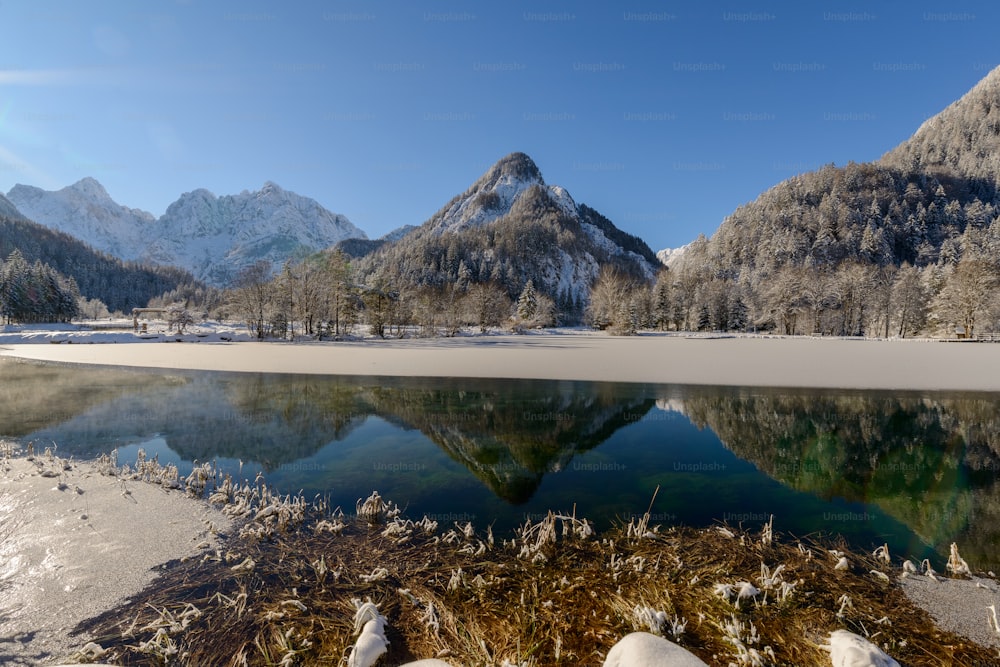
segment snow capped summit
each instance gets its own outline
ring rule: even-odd
[[[41,224],[69,234],[96,248],[125,259],[136,259],[143,245],[143,240],[155,218],[150,213],[117,204],[98,181],[88,177],[57,191],[46,191],[36,187],[18,184],[11,189],[7,197],[25,217]]]
[[[219,197],[204,188],[182,194],[159,219],[149,213],[117,204],[98,181],[88,177],[58,191],[47,191],[31,186],[17,185],[9,192],[10,203],[25,216],[39,223],[72,235],[99,249],[126,260],[137,260],[183,267],[210,284],[225,285],[243,268],[259,260],[269,260],[277,269],[286,260],[323,249],[347,238],[366,238],[365,234],[345,217],[328,211],[314,200],[285,190],[269,180],[258,190]]]
[[[104,187],[95,179],[91,177],[86,177],[63,189],[62,192],[73,192],[77,193],[82,197],[94,200],[104,200],[111,201],[111,198]]]
[[[399,239],[370,249],[361,270],[376,273],[390,266],[403,275],[441,282],[456,281],[458,272],[480,282],[492,282],[516,291],[530,279],[536,288],[566,309],[581,309],[601,268],[610,265],[628,275],[651,279],[657,270],[655,255],[642,240],[625,233],[597,211],[576,202],[565,188],[546,184],[536,164],[524,153],[511,153],[494,164],[463,193],[459,194],[416,230]]]
[[[487,224],[507,214],[526,191],[537,186],[546,190],[551,200],[568,216],[577,216],[577,206],[566,190],[558,186],[546,186],[538,167],[527,154],[516,152],[506,156],[497,162],[464,193],[456,197],[427,223],[439,233],[447,231],[453,232],[469,227]]]
[[[655,254],[661,263],[671,269],[676,262],[685,252],[692,244],[687,244],[676,248],[666,248],[659,251]]]
[[[314,200],[285,190],[268,180],[260,190],[219,197],[203,189],[184,194],[172,204],[158,221],[156,238],[146,247],[143,257],[159,263],[183,266],[209,283],[223,285],[231,281],[241,269],[260,260],[270,261],[277,269],[287,259],[300,257],[350,238],[366,239],[366,235],[344,216],[330,212]]]

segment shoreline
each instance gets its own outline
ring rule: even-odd
[[[47,362],[178,370],[368,376],[482,378],[629,382],[666,384],[833,389],[1000,392],[1000,345],[907,339],[895,340],[748,337],[687,337],[654,333],[627,338],[594,333],[575,332],[347,342],[214,342],[159,344],[68,344],[8,343],[0,348],[0,355]]]
[[[105,461],[68,461],[47,453],[30,457],[15,455],[0,459],[0,505],[14,509],[6,516],[17,518],[6,540],[0,540],[0,551],[6,563],[0,578],[4,602],[0,609],[0,659],[11,665],[58,664],[62,661],[105,657],[102,652],[130,640],[114,640],[107,630],[125,626],[138,611],[147,615],[190,608],[179,582],[189,577],[213,577],[212,568],[231,573],[253,543],[245,536],[263,528],[261,516],[270,515],[252,506],[245,509],[250,523],[235,523],[226,515],[240,515],[225,508],[221,511],[203,497],[190,498],[181,490],[167,489],[160,473],[109,474]],[[898,589],[914,606],[929,614],[936,629],[925,633],[952,632],[985,647],[1000,649],[1000,634],[991,632],[987,615],[989,604],[1000,604],[1000,588],[995,578],[976,577],[957,579],[912,574],[907,577],[898,565],[877,565],[888,574],[885,586]],[[717,528],[656,531],[635,540],[653,539],[644,558],[652,560],[659,548],[700,551],[703,538],[718,543],[703,556],[714,562],[720,546],[733,552],[722,559],[753,570],[761,558],[774,557],[769,541],[748,532],[737,540],[729,530]],[[879,588],[878,579],[862,574],[879,561],[862,552],[846,552],[855,574],[839,581],[861,599]],[[495,553],[482,562],[467,557],[472,551],[456,546],[456,562],[471,571],[513,558],[506,566],[518,570],[520,557]],[[334,519],[333,540],[319,551],[346,568],[348,563],[331,548],[353,530],[349,519]],[[258,570],[279,573],[284,556],[276,559],[266,539],[253,554]],[[319,538],[323,521],[313,527],[294,528],[274,545],[305,540],[304,545]],[[407,555],[409,538],[400,539],[396,548],[380,544],[393,531],[378,529],[377,552],[392,558],[393,548]],[[583,547],[578,545],[545,552],[554,564]],[[831,569],[833,562],[820,545],[815,545],[818,571]],[[372,591],[364,576],[345,575],[344,585],[353,580],[359,591]],[[423,524],[382,518],[395,525],[415,527]],[[374,566],[366,560],[351,567],[366,572]],[[799,552],[789,543],[782,547],[786,557]],[[761,551],[759,556],[740,555],[748,548]],[[701,602],[715,608],[714,596]],[[422,540],[436,540],[430,530]],[[429,544],[406,557],[411,560]],[[101,628],[99,638],[88,634]],[[812,562],[810,553],[800,565]],[[370,527],[357,534],[362,540]],[[466,539],[483,546],[467,533]]]
[[[20,344],[0,346],[0,355],[49,363],[204,371],[420,377],[481,377],[834,389],[929,391],[1000,391],[1000,347],[987,344],[944,345],[922,340],[866,340],[727,337],[686,337],[651,334],[629,338],[577,332],[563,333],[328,343],[243,342],[160,345],[144,344]],[[67,633],[79,623],[115,608],[145,588],[166,562],[205,551],[203,544],[226,519],[207,502],[148,483],[128,483],[128,495],[119,479],[99,474],[94,461],[71,462],[71,470],[54,470],[56,479],[42,474],[41,455],[35,463],[0,456],[0,508],[15,498],[20,506],[47,509],[34,523],[50,527],[25,548],[0,571],[0,587],[20,577],[16,567],[37,577],[15,585],[22,597],[4,605],[23,604],[20,614],[8,615],[0,608],[0,658],[25,665],[68,656],[88,639]],[[993,633],[986,617],[990,604],[1000,608],[1000,591],[995,578],[933,582],[921,575],[896,583],[912,603],[932,616],[936,627],[1000,649],[1000,632]],[[79,545],[64,553],[55,568],[28,567],[31,558],[43,563],[42,542],[69,544],[93,536],[89,559],[71,562]],[[138,551],[146,559],[109,566],[105,559],[124,551]],[[121,511],[133,511],[127,497],[142,499],[143,520],[122,520]],[[23,592],[45,576],[51,577],[45,595],[32,598]],[[190,538],[163,539],[164,531],[179,530],[182,523]],[[0,540],[0,555],[17,554],[10,547]],[[131,540],[139,540],[149,548],[126,549]],[[79,526],[93,526],[103,516],[109,523],[83,531]],[[124,525],[127,531],[110,541],[107,536]],[[214,517],[216,528],[205,531],[206,517]],[[76,602],[82,590],[87,604]],[[47,619],[32,626],[32,617]],[[66,584],[57,578],[76,577]]]
[[[7,449],[0,456],[0,507],[3,511],[0,540],[0,663],[12,665],[38,665],[69,658],[93,638],[70,634],[81,622],[120,605],[145,590],[166,563],[207,553],[220,545],[220,535],[232,528],[232,521],[207,503],[153,483],[108,474],[97,460],[67,460],[51,453],[24,456]]]

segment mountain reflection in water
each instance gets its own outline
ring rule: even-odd
[[[994,570],[1000,539],[1000,401],[996,395],[851,391],[817,391],[510,380],[456,380],[133,371],[30,364],[3,359],[0,366],[0,434],[44,447],[56,442],[59,453],[85,459],[117,448],[123,464],[141,448],[186,472],[194,462],[216,461],[224,471],[252,479],[259,471],[284,493],[322,494],[346,509],[374,489],[405,506],[409,514],[492,525],[505,531],[550,509],[576,512],[602,525],[645,512],[655,489],[661,487],[652,510],[653,523],[707,525],[717,521],[755,525],[775,515],[775,528],[799,535],[816,532],[842,534],[859,548],[888,542],[895,555],[944,557],[953,540],[971,565]]]

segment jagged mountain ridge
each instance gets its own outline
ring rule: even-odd
[[[27,218],[17,209],[15,205],[2,194],[0,194],[0,217],[15,220],[22,220]]]
[[[123,259],[184,268],[209,284],[225,286],[245,267],[259,260],[266,260],[278,267],[286,260],[327,248],[346,238],[366,238],[364,233],[343,216],[329,211],[312,199],[285,190],[268,181],[260,190],[219,197],[204,189],[185,193],[160,217],[116,203],[96,179],[86,178],[59,191],[46,191],[32,186],[16,185],[6,196],[22,215],[48,227],[70,234],[98,249]]]
[[[420,227],[394,242],[382,244],[358,262],[358,269],[366,279],[384,279],[386,283],[413,286],[454,284],[460,277],[474,282],[493,282],[501,285],[515,296],[528,280],[560,305],[585,303],[591,285],[603,266],[611,264],[623,272],[644,279],[652,278],[660,265],[654,253],[642,240],[618,229],[612,222],[588,206],[577,204],[564,188],[546,184],[537,165],[525,153],[513,153],[499,160],[467,189],[452,199]]]
[[[11,189],[7,197],[25,217],[46,226],[71,235],[95,248],[126,260],[136,260],[140,258],[144,235],[148,234],[155,218],[151,213],[123,206],[115,202],[99,182],[88,177],[57,191],[47,191],[37,187],[18,184]]]
[[[330,212],[312,199],[284,190],[272,182],[266,182],[261,190],[217,197],[208,191],[201,189],[183,195],[171,205],[157,223],[160,233],[146,248],[143,258],[162,264],[177,264],[190,268],[195,274],[216,285],[226,285],[235,277],[239,269],[262,259],[269,261],[277,268],[288,258],[300,258],[315,251],[327,248],[346,238],[366,239],[366,235],[344,216]]]

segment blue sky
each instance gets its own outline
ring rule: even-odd
[[[0,192],[20,182],[55,190],[90,175],[101,181],[116,201],[160,215],[180,194],[202,186],[220,195],[256,189],[269,179],[345,215],[374,238],[403,224],[420,224],[507,152],[524,151],[534,158],[548,183],[559,185],[656,249],[684,244],[701,233],[710,235],[732,210],[788,176],[827,164],[874,160],[910,135],[922,121],[959,97],[997,65],[996,36],[1000,7],[991,3],[863,2],[520,2],[244,1],[56,2],[49,0],[0,0]]]

